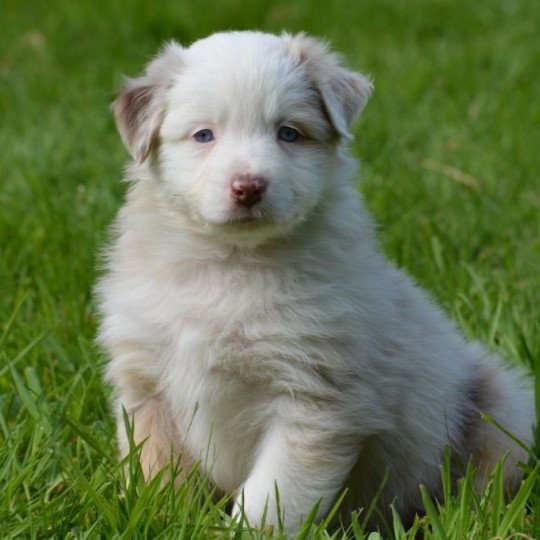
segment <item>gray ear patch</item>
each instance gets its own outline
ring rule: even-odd
[[[113,110],[118,127],[124,143],[134,158],[141,162],[147,158],[157,133],[158,125],[157,119],[153,119],[151,113],[151,103],[157,89],[155,85],[138,85],[131,88],[129,86],[124,90],[113,104]]]
[[[348,139],[351,138],[350,127],[366,105],[373,88],[372,83],[365,77],[361,74],[340,69],[338,75],[321,87],[322,96],[334,125],[341,136]]]
[[[287,43],[289,53],[306,71],[320,95],[326,112],[332,124],[340,136],[347,139],[351,138],[350,127],[365,106],[373,89],[371,81],[363,75],[346,69],[341,66],[340,56],[330,51],[328,44],[322,41],[300,34],[292,36],[284,33],[283,37]]]
[[[148,65],[144,74],[136,79],[128,79],[118,98],[113,102],[112,107],[119,132],[126,147],[134,159],[141,163],[147,159],[153,146],[156,142],[164,110],[164,95],[176,76],[183,69],[183,48],[175,42],[170,42],[164,47],[159,55]]]

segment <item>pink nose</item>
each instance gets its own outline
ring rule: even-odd
[[[230,186],[230,194],[235,203],[249,208],[261,201],[263,195],[267,188],[268,183],[262,176],[253,176],[249,174],[241,174],[234,177]]]

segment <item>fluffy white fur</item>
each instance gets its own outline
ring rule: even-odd
[[[170,42],[140,77],[129,81],[113,107],[120,133],[134,160],[127,173],[132,185],[115,225],[116,237],[108,252],[108,268],[98,287],[102,317],[99,339],[111,355],[106,375],[115,387],[120,452],[128,451],[121,410],[123,406],[134,422],[136,441],[145,441],[141,458],[144,471],[150,476],[183,448],[187,460],[201,460],[218,488],[234,495],[252,524],[257,524],[268,503],[268,522],[277,522],[274,483],[278,486],[286,528],[293,532],[319,498],[322,516],[345,486],[349,491],[343,511],[368,506],[388,467],[389,480],[380,502],[384,510],[392,501],[403,516],[412,515],[420,505],[418,485],[422,482],[437,496],[443,451],[449,445],[456,459],[455,471],[472,456],[482,479],[503,453],[509,451],[505,473],[509,487],[521,478],[515,463],[525,455],[512,441],[478,416],[484,410],[526,443],[531,440],[533,416],[531,395],[522,377],[476,343],[467,342],[450,321],[411,280],[385,259],[374,238],[374,226],[352,182],[356,163],[345,152],[350,126],[368,99],[372,86],[366,78],[343,68],[325,44],[303,35],[276,36],[251,31],[216,34],[187,48]],[[260,202],[248,208],[231,198],[231,181],[241,175],[263,177],[268,184]],[[280,126],[292,126],[301,136],[290,143],[277,138]],[[210,128],[215,139],[199,143],[194,134]]]

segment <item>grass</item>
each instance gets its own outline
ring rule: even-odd
[[[226,519],[224,500],[216,504],[197,470],[182,488],[158,490],[158,483],[143,484],[132,455],[126,470],[117,463],[113,424],[108,407],[109,389],[100,381],[104,357],[93,343],[96,321],[91,291],[97,273],[97,253],[126,188],[119,182],[126,157],[107,107],[124,74],[135,75],[163,41],[173,37],[185,43],[222,28],[304,31],[329,38],[354,66],[373,75],[377,90],[359,125],[353,150],[363,163],[361,190],[379,222],[384,250],[432,293],[469,336],[479,338],[513,362],[525,364],[540,374],[540,233],[540,108],[537,101],[540,84],[540,4],[535,0],[458,0],[269,1],[209,0],[205,2],[72,0],[32,1],[1,0],[2,28],[0,35],[0,389],[0,538],[144,538],[149,537],[206,538],[227,533],[242,538],[241,526]],[[459,492],[436,502],[423,492],[426,515],[405,532],[397,515],[385,536],[412,539],[421,531],[426,539],[538,538],[540,534],[540,477],[537,452],[520,489],[514,497],[504,498],[499,467],[485,493],[477,497],[470,489],[472,471],[460,484]],[[354,516],[348,537],[376,539],[379,533],[363,531],[364,511]],[[307,522],[304,538],[343,538],[345,532],[331,533]],[[243,533],[246,538],[269,538],[272,531]],[[133,479],[127,486],[124,469]],[[441,471],[447,483],[448,466]]]

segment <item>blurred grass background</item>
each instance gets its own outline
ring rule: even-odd
[[[104,534],[93,494],[115,482],[113,427],[107,404],[108,390],[99,380],[104,357],[93,344],[96,322],[91,292],[98,266],[98,252],[126,188],[120,182],[126,157],[108,107],[124,75],[137,75],[164,40],[175,39],[185,44],[213,32],[232,29],[304,31],[330,40],[352,67],[372,75],[376,90],[357,127],[353,153],[363,161],[360,188],[378,221],[383,245],[389,256],[415,276],[459,322],[466,334],[482,339],[513,361],[531,365],[540,358],[540,33],[540,3],[536,0],[408,0],[194,1],[0,0],[0,353],[0,487],[0,531],[1,537],[83,535],[90,530]],[[80,478],[93,482],[97,476],[104,482],[92,491]]]

